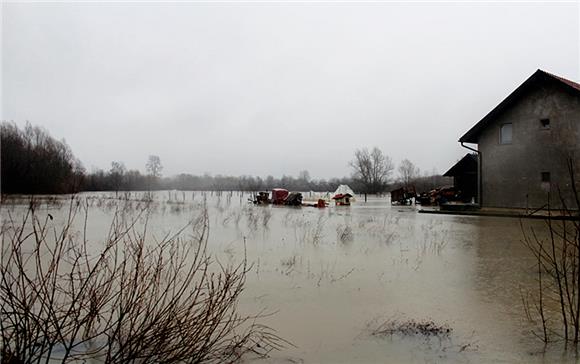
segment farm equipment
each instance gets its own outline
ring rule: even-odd
[[[271,202],[269,198],[269,193],[267,192],[258,192],[258,193],[253,201],[254,204],[262,205],[264,204],[268,204]]]
[[[303,197],[301,193],[295,192],[289,194],[284,202],[284,205],[291,206],[301,206]]]
[[[427,205],[440,205],[449,202],[462,201],[462,192],[453,187],[440,187],[432,190],[428,192],[422,192],[416,196],[416,203],[426,206]]]
[[[272,204],[280,205],[285,204],[286,199],[289,195],[289,191],[285,189],[276,188],[272,190],[272,198],[271,200]]]
[[[402,205],[412,204],[413,200],[416,196],[416,191],[414,186],[407,187],[402,187],[398,189],[391,191],[391,204],[395,204]]]
[[[272,190],[271,199],[269,197],[269,192],[258,192],[250,202],[258,205],[273,204],[278,205],[297,206],[301,206],[303,197],[301,193],[295,192],[290,193],[288,190],[284,189],[277,188]]]

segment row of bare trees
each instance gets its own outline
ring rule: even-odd
[[[350,163],[352,170],[352,177],[313,180],[307,170],[299,172],[298,177],[284,176],[277,178],[270,176],[265,178],[250,176],[221,176],[181,174],[171,178],[162,178],[163,165],[159,156],[150,155],[145,166],[146,174],[136,170],[128,170],[121,161],[112,161],[109,171],[97,170],[87,174],[80,162],[75,157],[66,143],[52,138],[46,130],[26,124],[22,131],[13,123],[1,122],[1,159],[2,193],[44,194],[53,193],[70,193],[84,190],[93,191],[116,191],[170,189],[189,190],[234,190],[255,191],[280,187],[298,191],[334,191],[341,183],[350,185],[359,193],[380,193],[385,191],[388,185],[392,182],[391,175],[394,169],[394,164],[389,156],[385,155],[379,148],[375,147],[370,151],[366,148],[356,150],[354,158]],[[408,185],[419,179],[419,170],[410,160],[404,159],[398,169],[401,184]]]
[[[205,190],[228,191],[236,190],[243,191],[256,191],[269,190],[273,188],[283,188],[294,191],[334,191],[340,184],[352,184],[353,180],[347,177],[342,178],[320,179],[311,179],[308,171],[304,170],[296,176],[283,175],[282,177],[275,177],[270,175],[264,178],[257,176],[235,176],[213,175],[206,174],[202,175],[181,174],[172,178],[164,179],[163,183],[169,188],[183,190]]]
[[[7,214],[2,227],[2,254],[0,260],[0,295],[1,363],[66,362],[96,360],[106,363],[224,363],[237,361],[244,353],[252,352],[263,355],[285,343],[273,331],[257,322],[260,317],[239,314],[237,306],[249,267],[245,258],[241,262],[224,265],[217,262],[207,252],[209,222],[206,208],[182,230],[159,240],[152,239],[147,232],[148,209],[144,209],[136,215],[126,215],[121,206],[115,214],[107,236],[102,242],[89,241],[87,235],[88,209],[80,199],[72,198],[66,220],[58,222],[45,212],[39,212],[33,200],[24,217]]]
[[[73,154],[70,148],[64,140],[58,140],[52,137],[47,130],[27,123],[22,129],[12,122],[3,121],[0,125],[1,191],[6,194],[49,194],[72,193],[84,190],[143,190],[160,188],[159,180],[163,166],[159,157],[154,155],[149,156],[146,166],[147,175],[135,170],[127,170],[122,162],[112,162],[110,172],[98,171],[91,173],[86,173],[81,163]]]
[[[353,181],[359,192],[375,194],[384,192],[390,186],[403,186],[407,187],[411,185],[416,186],[418,191],[426,191],[446,184],[450,181],[434,172],[430,175],[427,174],[421,175],[420,169],[407,159],[402,160],[397,169],[399,176],[396,181],[392,176],[395,165],[390,157],[382,152],[377,146],[370,150],[366,148],[357,149],[354,154],[354,159],[349,163],[352,169]]]
[[[52,138],[46,130],[27,123],[23,129],[19,129],[15,123],[3,122],[0,126],[1,186],[3,193],[62,193],[76,191],[81,188],[82,177],[84,172],[81,164],[74,156],[66,143]]]
[[[156,155],[150,155],[145,166],[146,170],[146,174],[142,174],[139,170],[128,170],[123,162],[117,161],[111,162],[111,167],[109,171],[97,170],[87,174],[84,177],[82,189],[90,191],[118,191],[141,190],[141,191],[162,189],[167,187],[161,179],[163,167],[160,157]]]

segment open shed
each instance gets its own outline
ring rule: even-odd
[[[469,202],[473,199],[475,201],[477,200],[478,180],[478,166],[477,155],[474,153],[468,153],[445,173],[444,176],[449,177],[453,177],[455,190],[459,193],[462,201]]]

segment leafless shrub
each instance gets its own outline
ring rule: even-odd
[[[466,337],[459,341],[453,334],[454,330],[448,323],[439,323],[430,319],[408,319],[396,314],[394,317],[386,320],[377,318],[367,323],[367,329],[365,334],[381,339],[385,338],[403,340],[414,343],[417,347],[417,350],[425,350],[421,348],[427,347],[431,349],[438,350],[440,354],[439,359],[444,361],[445,353],[461,353],[478,351],[479,347],[478,342],[475,338],[475,331]]]
[[[316,224],[313,228],[312,231],[312,242],[314,245],[318,245],[322,240],[324,236],[323,234],[324,228],[326,221],[324,215],[320,215],[317,220]]]
[[[573,343],[576,347],[580,339],[580,197],[575,178],[574,164],[572,159],[568,159],[568,164],[574,207],[567,206],[562,191],[558,192],[562,208],[558,219],[553,215],[548,196],[547,215],[545,222],[545,228],[540,231],[531,227],[525,227],[522,221],[521,226],[524,237],[524,244],[536,258],[536,263],[534,269],[537,275],[537,290],[522,293],[522,300],[527,318],[534,323],[538,323],[541,328],[541,332],[531,331],[545,343],[561,338],[567,343]]]
[[[447,245],[447,240],[445,240],[435,231],[432,236],[428,238],[422,239],[419,243],[417,247],[417,257],[424,257],[429,254],[438,256],[442,253]]]
[[[295,268],[298,261],[298,259],[296,255],[292,256],[281,260],[281,265],[283,269],[282,272],[283,274],[288,275],[293,272]]]
[[[295,220],[293,218],[295,215],[295,210],[291,209],[288,209],[282,220],[283,221],[285,226],[289,226],[296,227],[295,222],[294,224]]]
[[[229,225],[229,224],[233,217],[235,213],[236,212],[231,212],[225,216],[222,221],[222,224],[224,227]]]
[[[291,256],[291,257],[284,259],[281,260],[281,264],[282,266],[290,268],[296,265],[297,258],[296,255]]]
[[[264,355],[286,343],[269,328],[258,323],[259,316],[242,316],[236,308],[249,269],[245,257],[239,264],[225,266],[212,260],[206,251],[209,231],[209,221],[206,208],[183,230],[152,243],[147,233],[147,222],[138,228],[138,222],[147,218],[147,209],[131,218],[117,211],[103,244],[97,247],[87,241],[88,210],[86,204],[79,204],[73,197],[64,224],[58,226],[49,217],[43,218],[31,205],[24,217],[16,218],[9,213],[2,227],[2,254],[0,262],[0,318],[2,362],[18,363],[67,362],[96,359],[105,363],[155,363],[166,362],[201,363],[221,363],[238,361],[245,353],[252,352]],[[73,224],[84,211],[83,230],[76,234]],[[190,228],[191,239],[184,239],[180,235]]]
[[[375,222],[376,218],[373,216],[366,216],[362,218],[361,218],[358,224],[358,227],[361,228],[361,229],[366,227],[368,223],[369,224],[373,224]]]
[[[386,245],[393,243],[399,236],[400,230],[405,227],[399,224],[399,216],[385,215],[382,220],[372,216],[370,217],[366,217],[358,222],[358,229],[363,231],[369,235],[375,237]]]
[[[268,224],[272,216],[272,212],[270,208],[268,207],[264,207],[262,210],[262,225],[264,228],[268,227]]]
[[[251,206],[249,206],[242,211],[244,211],[247,218],[247,225],[250,230],[251,231],[255,231],[257,230],[260,217],[255,207]]]
[[[337,238],[339,242],[343,243],[343,244],[352,242],[354,240],[354,236],[353,231],[350,225],[339,225],[337,228]]]
[[[350,270],[338,276],[332,275],[331,275],[330,279],[330,283],[334,283],[342,280],[347,278],[348,277],[354,272],[355,272],[355,268],[351,268]]]
[[[292,215],[287,214],[284,220],[287,225],[293,227],[296,241],[302,244],[308,243],[314,245],[318,245],[322,240],[324,236],[324,230],[327,219],[324,215],[320,214],[315,222],[306,218],[303,214],[299,215],[296,214]]]

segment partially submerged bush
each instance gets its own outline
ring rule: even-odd
[[[424,320],[418,321],[410,319],[412,320],[405,320],[401,321],[397,320],[388,320],[376,328],[372,332],[373,336],[397,335],[406,336],[438,337],[440,338],[449,337],[453,329],[446,324],[440,325],[431,320]]]
[[[339,225],[336,230],[337,232],[337,238],[339,242],[343,243],[343,244],[352,242],[354,240],[354,236],[353,231],[350,225]]]
[[[238,313],[237,304],[244,287],[248,267],[245,258],[238,265],[226,266],[214,262],[206,251],[209,231],[207,208],[184,229],[153,243],[147,233],[147,209],[130,218],[119,210],[114,216],[108,235],[100,246],[91,246],[87,239],[87,206],[72,198],[68,215],[62,225],[57,224],[49,214],[43,219],[32,204],[24,216],[18,219],[8,214],[2,227],[2,245],[0,293],[1,362],[25,363],[81,361],[95,359],[107,363],[157,363],[161,362],[210,363],[234,362],[248,351],[264,355],[286,343],[266,327],[255,322],[260,316],[245,316]],[[84,231],[76,234],[72,224],[84,210]],[[180,234],[190,228],[190,238],[184,240]],[[139,229],[139,220],[144,222]]]

